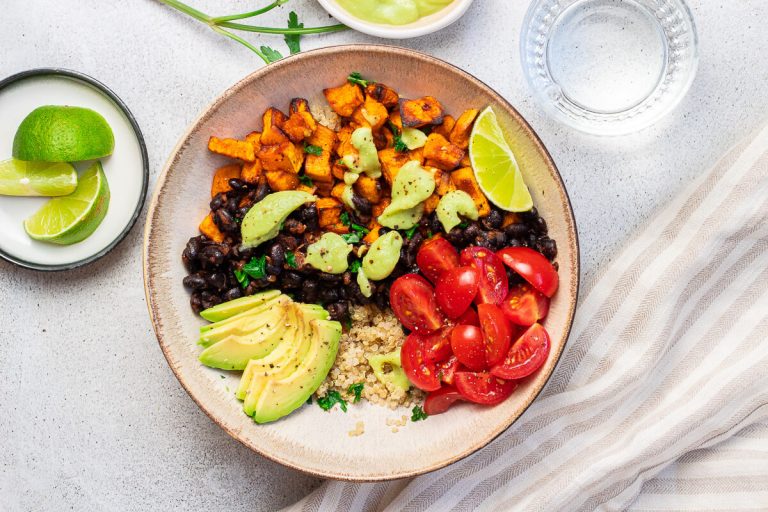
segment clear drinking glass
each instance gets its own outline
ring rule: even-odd
[[[698,60],[696,28],[689,9],[683,0],[534,0],[527,12],[521,36],[521,56],[526,77],[540,103],[556,118],[583,131],[604,135],[618,135],[634,132],[651,124],[674,108],[688,90],[695,75]]]

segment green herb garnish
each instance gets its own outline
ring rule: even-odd
[[[317,403],[323,410],[328,411],[336,404],[338,403],[340,408],[343,412],[347,412],[347,403],[337,391],[333,390],[328,392],[325,396],[317,399]]]
[[[297,268],[296,257],[294,252],[290,251],[289,251],[285,253],[285,258],[287,265],[291,268]]]
[[[412,412],[411,420],[414,422],[418,421],[425,420],[428,416],[424,411],[421,406],[417,405],[413,407]]]
[[[348,75],[347,79],[350,83],[360,85],[363,87],[367,87],[370,81],[365,80],[359,72],[354,72]]]
[[[393,134],[394,142],[394,149],[398,152],[407,152],[409,149],[407,145],[402,141],[400,129],[391,121],[388,121],[388,124]]]
[[[318,156],[322,155],[322,148],[319,146],[304,143],[304,151],[305,153],[313,155]]]
[[[283,55],[279,51],[272,48],[268,46],[261,46],[260,48],[261,52],[266,63],[271,63],[279,60],[283,58]]]
[[[242,271],[252,278],[255,279],[260,279],[266,277],[266,255],[262,255],[259,257],[254,257],[247,263],[243,266]]]
[[[360,260],[354,260],[349,266],[349,271],[352,273],[357,273],[360,269],[362,265],[362,264]]]
[[[241,288],[245,289],[250,283],[250,279],[244,271],[240,270],[234,270],[234,274],[236,279],[241,287]]]
[[[406,238],[410,240],[414,235],[416,232],[418,228],[418,226],[414,226],[409,229],[405,231]]]
[[[349,244],[353,244],[360,243],[361,239],[359,233],[355,232],[351,232],[353,233],[342,234],[341,236],[343,240]]]
[[[351,318],[348,317],[343,320],[343,324],[349,331],[352,327],[352,323]]]
[[[300,183],[306,186],[311,187],[314,185],[313,180],[307,176],[303,174],[301,175],[300,175],[298,179],[299,179]]]
[[[284,40],[289,50],[291,55],[295,54],[300,52],[300,43],[301,33],[295,34],[285,34]],[[290,29],[303,29],[305,24],[299,23],[297,14],[293,10],[289,14],[287,26]]]
[[[307,400],[306,403],[311,405],[313,402],[312,395],[310,395]]]
[[[361,394],[364,387],[364,383],[360,382],[361,383],[356,383],[349,386],[348,391],[349,393],[354,395],[353,403],[359,402],[361,398]]]
[[[367,228],[358,224],[354,223],[351,219],[347,211],[341,213],[340,219],[343,225],[350,227],[350,229],[360,234],[364,235],[368,234],[370,230]]]
[[[466,229],[469,225],[469,223],[465,221],[459,224],[458,227],[462,229]]]

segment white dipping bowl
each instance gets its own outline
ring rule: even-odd
[[[456,0],[439,11],[431,15],[422,18],[413,23],[402,25],[394,25],[374,23],[363,20],[354,16],[345,9],[335,0],[318,0],[322,7],[330,14],[340,22],[360,32],[378,37],[390,39],[401,39],[417,37],[435,32],[457,21],[467,10],[474,0]]]

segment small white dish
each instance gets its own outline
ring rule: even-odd
[[[0,196],[0,257],[24,267],[45,271],[65,270],[81,266],[96,260],[108,252],[124,238],[136,221],[142,209],[148,184],[148,158],[145,144],[138,125],[129,110],[113,92],[95,79],[74,71],[58,69],[36,69],[17,74],[0,81],[0,161],[11,157],[13,138],[20,123],[32,110],[43,105],[66,105],[90,108],[101,114],[111,126],[115,137],[115,148],[113,154],[101,160],[111,192],[111,197],[107,216],[93,234],[81,242],[66,247],[32,240],[24,231],[23,221],[41,207],[50,198],[42,197],[18,197]],[[84,171],[92,162],[79,162],[74,164],[79,173]]]
[[[391,25],[368,22],[352,15],[335,0],[318,0],[322,7],[330,14],[340,22],[360,32],[378,37],[390,39],[402,39],[418,37],[435,32],[457,21],[468,9],[474,0],[456,0],[439,11],[431,15],[422,18],[415,22],[404,25]]]

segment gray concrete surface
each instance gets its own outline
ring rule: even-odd
[[[140,256],[143,215],[139,225],[115,251],[91,267],[53,275],[24,270],[0,260],[0,510],[137,510],[273,510],[306,494],[319,482],[266,461],[227,436],[194,405],[169,370],[155,340],[144,303]],[[550,149],[567,183],[579,225],[585,278],[590,276],[641,223],[686,183],[710,165],[733,143],[753,131],[768,114],[768,41],[762,20],[768,18],[768,4],[759,0],[695,0],[691,6],[699,27],[701,64],[690,94],[665,122],[638,134],[618,139],[602,139],[581,135],[548,119],[535,105],[522,77],[517,50],[518,33],[527,2],[478,0],[461,22],[440,33],[415,40],[394,42],[436,55],[477,75],[507,97],[528,119]],[[110,85],[130,107],[141,125],[148,144],[153,184],[172,147],[186,127],[220,91],[263,64],[245,49],[151,0],[4,0],[0,17],[0,77],[35,67],[58,66],[80,70]],[[309,26],[330,21],[314,0],[294,0],[259,23],[282,23],[292,7]],[[197,0],[193,4],[215,15],[244,11],[267,2]],[[360,34],[349,32],[304,39],[303,48],[358,42],[381,42]],[[279,37],[251,37],[255,41],[285,49]]]

